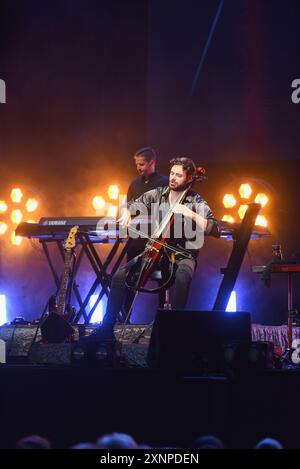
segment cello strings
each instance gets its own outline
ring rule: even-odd
[[[187,257],[190,257],[191,255],[191,254],[182,249],[177,249],[173,247],[166,243],[163,243],[147,235],[143,235],[143,237],[160,245],[176,253],[177,254],[181,254]],[[134,228],[129,226],[128,229],[138,234],[140,234],[140,231],[139,231]]]

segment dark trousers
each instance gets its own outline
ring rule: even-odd
[[[140,239],[129,239],[127,249],[127,263],[135,258],[139,255],[144,252],[146,246],[147,240],[138,238]],[[130,308],[134,298],[135,293],[133,289],[127,289],[127,294],[125,298],[124,303],[121,307],[123,306],[123,320],[125,320]]]
[[[127,262],[128,262],[144,252],[146,246],[147,240],[143,239],[138,239],[132,240],[132,239],[128,242],[130,243],[127,250]],[[123,321],[126,318],[129,311],[135,295],[135,291],[132,289],[128,289],[126,297],[124,301],[123,308]],[[162,308],[164,307],[165,297],[165,293],[163,289],[158,292],[158,297],[159,307]],[[163,280],[158,282],[158,285],[162,285],[164,282],[164,278]]]
[[[109,294],[106,313],[103,320],[103,327],[109,330],[113,330],[118,314],[125,302],[128,295],[132,294],[132,290],[129,290],[126,286],[126,277],[129,270],[139,261],[135,258],[131,260],[113,276],[111,286],[110,294]],[[195,267],[197,262],[193,259],[182,259],[180,260],[176,260],[175,265],[174,297],[172,303],[172,308],[177,309],[184,309],[187,303],[190,285]]]

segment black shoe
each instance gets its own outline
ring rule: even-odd
[[[97,366],[106,367],[113,367],[117,365],[117,343],[113,331],[103,327],[98,327],[94,332],[87,336],[80,338],[78,342],[74,346],[71,353],[71,360],[72,364],[80,364],[84,365],[91,364],[97,364]]]
[[[93,346],[94,345],[96,346],[104,344],[110,344],[116,342],[116,339],[113,330],[100,326],[91,333],[90,335],[80,338],[78,342],[78,345],[83,345],[89,346],[89,345]]]

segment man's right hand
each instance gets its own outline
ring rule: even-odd
[[[121,212],[121,214],[120,218],[116,221],[119,222],[122,227],[128,227],[131,223],[131,216],[130,212],[127,208],[123,208]]]

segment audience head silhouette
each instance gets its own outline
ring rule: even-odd
[[[73,449],[78,449],[82,450],[91,449],[99,449],[99,446],[96,444],[88,442],[82,442],[80,443],[76,444],[70,448]]]
[[[192,446],[193,449],[224,449],[224,445],[222,441],[216,437],[211,435],[207,435],[199,437],[198,437],[194,442]]]
[[[111,434],[107,434],[103,436],[98,439],[97,443],[100,448],[107,449],[134,449],[138,448],[138,446],[134,439],[129,435],[124,433],[113,433]]]
[[[283,449],[283,447],[281,443],[277,440],[270,438],[264,438],[256,445],[255,449]]]
[[[46,438],[42,437],[38,435],[29,435],[18,440],[16,444],[16,449],[51,449],[51,445],[50,441]]]

